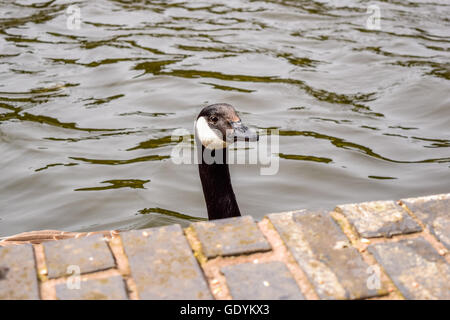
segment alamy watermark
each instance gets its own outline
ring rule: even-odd
[[[78,6],[74,5],[70,5],[66,10],[66,13],[68,16],[66,20],[66,27],[70,30],[79,30],[81,27],[81,10]]]
[[[381,274],[380,267],[376,265],[372,265],[374,266],[369,266],[366,271],[369,275],[366,282],[366,285],[369,290],[380,290],[381,288],[381,280],[380,278]]]
[[[192,133],[185,129],[177,129],[172,132],[171,141],[178,142],[173,148],[171,154],[171,159],[174,164],[198,164],[203,163],[210,164],[215,163],[219,164],[224,163],[231,164],[258,165],[260,170],[260,175],[275,175],[279,169],[279,129],[261,130],[258,131],[259,141],[239,141],[228,143],[227,145],[226,160],[224,157],[225,148],[201,148],[201,143],[192,140]]]
[[[66,274],[70,276],[66,279],[66,286],[69,290],[80,289],[81,287],[81,279],[80,274],[81,276],[81,270],[79,266],[77,265],[70,265],[67,267]]]
[[[366,28],[370,30],[380,30],[381,28],[381,10],[379,6],[377,5],[369,5],[367,9],[367,14],[369,14],[369,16],[366,21]]]

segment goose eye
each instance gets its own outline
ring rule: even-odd
[[[218,118],[214,116],[211,116],[210,118],[211,122],[216,123],[218,120]]]

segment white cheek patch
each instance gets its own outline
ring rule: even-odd
[[[216,133],[215,130],[211,129],[208,124],[204,117],[200,117],[196,122],[196,135],[204,147],[211,149],[222,149],[227,146],[226,142],[222,139],[219,132]]]

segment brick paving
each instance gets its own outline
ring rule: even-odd
[[[301,269],[305,272],[320,298],[325,299],[358,299],[376,296],[382,291],[382,287],[377,290],[367,288],[367,282],[369,265],[364,261],[358,250],[349,243],[348,239],[328,212],[317,212],[301,211],[284,214],[272,214],[268,216]]]
[[[115,266],[114,258],[105,241],[101,235],[94,235],[85,238],[75,239],[68,239],[56,241],[52,241],[43,243],[45,254],[48,273],[48,278],[58,278],[66,275],[68,266],[75,265],[80,268],[80,274],[93,272],[111,268]]]
[[[68,286],[66,282],[57,284],[55,287],[56,298],[60,300],[127,300],[128,298],[124,280],[121,276],[112,276],[112,277],[100,279],[89,279],[78,283],[73,281]]]
[[[267,263],[243,263],[224,267],[220,270],[224,275],[232,298],[240,300],[248,299],[261,300],[269,299],[276,300],[282,299],[287,300],[303,300],[304,297],[289,270],[282,262],[275,261]]]
[[[450,299],[450,265],[433,248],[423,237],[404,239],[397,242],[383,243],[375,244],[369,247],[369,251],[374,254],[377,261],[381,264],[404,296],[409,299]]]
[[[49,241],[38,244],[10,244],[6,241],[0,241],[0,299],[249,299],[450,299],[450,193],[432,196],[404,199],[397,201],[375,201],[356,204],[339,205],[331,212],[302,210],[267,215],[262,221],[256,222],[251,216],[204,222],[197,222],[184,229],[177,225],[115,233],[88,235],[79,238]]]
[[[421,227],[407,214],[407,212],[393,201],[374,201],[365,203],[341,205],[336,208],[341,211],[354,226],[359,234],[363,237],[367,238],[380,237],[390,237],[399,234],[406,234],[421,231]]]
[[[182,228],[178,225],[172,225],[172,226],[132,231],[121,235],[125,252],[128,259],[131,271],[131,275],[135,281],[140,298],[145,299],[208,299],[212,298],[207,285],[200,268],[184,235]]]
[[[251,216],[246,216],[242,217],[202,222],[192,223],[192,227],[202,245],[202,253],[208,258],[213,258],[219,256],[226,256],[242,254],[249,254],[254,252],[267,251],[271,249],[269,242],[266,240]]]

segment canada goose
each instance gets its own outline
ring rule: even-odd
[[[208,213],[209,220],[240,216],[241,215],[231,183],[229,168],[227,161],[227,146],[236,141],[258,141],[258,135],[243,124],[234,107],[229,104],[221,103],[219,104],[213,104],[203,108],[197,118],[195,126],[195,133],[197,148],[199,155],[199,172]]]
[[[202,109],[195,123],[195,135],[199,157],[199,172],[208,213],[209,220],[240,216],[240,212],[231,183],[229,169],[227,161],[227,146],[236,141],[258,141],[258,135],[241,123],[241,120],[233,106],[223,103],[210,105]],[[23,233],[7,237],[0,238],[0,247],[8,244],[39,243],[46,241],[88,236],[92,234],[102,234],[109,239],[117,234],[117,230],[90,232],[67,232],[55,230],[42,230]]]

